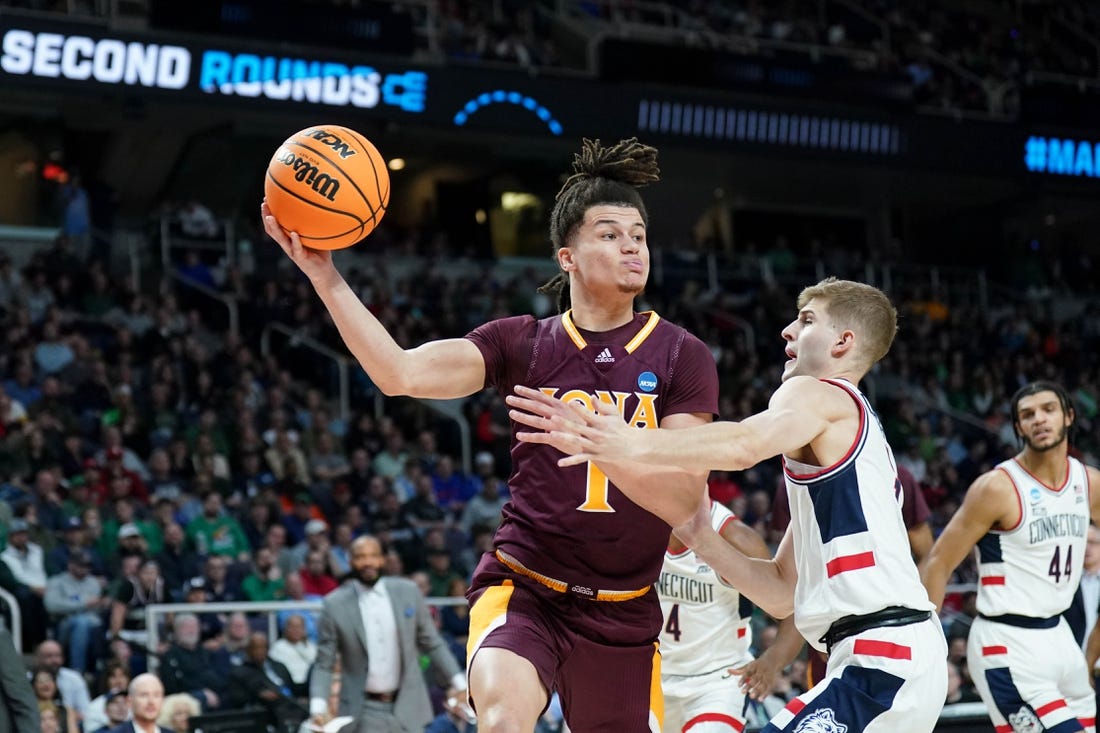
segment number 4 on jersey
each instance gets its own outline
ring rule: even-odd
[[[672,636],[674,641],[680,641],[681,631],[679,619],[679,603],[672,606],[669,612],[665,627],[665,631]]]
[[[1061,547],[1056,545],[1050,564],[1048,571],[1048,575],[1054,578],[1057,584],[1064,576],[1067,582],[1070,580],[1072,567],[1072,546],[1067,546],[1066,556],[1063,571],[1063,566],[1060,561]]]

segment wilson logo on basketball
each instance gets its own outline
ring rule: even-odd
[[[344,159],[357,154],[356,150],[351,148],[338,136],[327,130],[321,129],[313,129],[306,132],[304,136],[312,138],[325,145],[331,148]]]
[[[264,197],[271,211],[284,231],[297,233],[303,245],[312,249],[333,250],[352,246],[370,234],[384,215],[390,194],[390,183],[386,160],[370,141],[352,129],[332,124],[317,124],[295,133],[286,139],[269,161],[264,180]]]
[[[295,181],[306,183],[316,192],[330,201],[334,201],[340,187],[340,182],[326,173],[320,173],[317,166],[291,152],[287,151],[276,155],[275,160],[293,169]]]

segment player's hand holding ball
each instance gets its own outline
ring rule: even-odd
[[[378,224],[385,212],[390,192],[390,182],[385,161],[375,147],[361,135],[345,127],[333,125],[318,125],[295,133],[277,149],[268,166],[265,178],[265,198],[260,210],[265,230],[312,281],[332,271],[331,250],[349,247],[366,237]]]

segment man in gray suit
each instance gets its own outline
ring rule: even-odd
[[[360,733],[420,733],[433,718],[432,706],[418,657],[427,654],[442,684],[448,686],[448,697],[465,696],[466,684],[465,675],[436,629],[420,590],[410,579],[381,576],[385,560],[380,541],[371,536],[361,536],[351,544],[352,578],[326,596],[319,622],[318,649],[310,686],[310,712],[313,723],[322,723],[328,719],[327,704],[337,654],[342,662],[338,715],[350,715],[358,721],[356,727],[347,726],[344,730]]]
[[[24,666],[22,656],[16,651],[11,634],[0,621],[0,733],[20,733],[24,731],[38,731],[40,726],[37,703]]]

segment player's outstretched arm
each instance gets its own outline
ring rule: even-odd
[[[344,342],[374,383],[385,394],[444,399],[466,396],[483,388],[485,377],[484,360],[478,348],[467,339],[450,339],[431,342],[409,350],[403,350],[366,307],[333,265],[331,252],[315,250],[303,246],[296,233],[287,233],[279,226],[265,201],[261,206],[262,219],[267,233],[308,278],[332,317]]]
[[[1001,471],[995,469],[979,476],[968,489],[962,504],[934,544],[921,568],[921,578],[930,599],[940,611],[942,606],[947,584],[951,574],[984,535],[994,527],[1009,529],[1019,520],[1019,512],[1010,479]]]
[[[604,472],[608,479],[635,503],[673,526],[687,520],[703,507],[710,508],[707,493],[707,471],[702,469],[687,470],[678,467],[653,465],[626,461],[601,460],[597,465]],[[676,413],[662,417],[659,428],[663,431],[677,431],[709,423],[712,418],[712,414],[688,413]],[[634,434],[652,431],[627,427]]]
[[[793,615],[779,622],[777,635],[773,644],[758,658],[742,666],[732,669],[732,673],[740,676],[740,690],[754,700],[764,700],[770,693],[781,672],[800,654],[805,642],[795,625]]]
[[[679,467],[686,470],[710,469],[743,470],[765,459],[806,446],[825,431],[832,420],[845,416],[852,410],[851,398],[834,387],[811,377],[795,377],[785,382],[772,396],[768,409],[739,422],[718,422],[675,431],[657,430],[637,431],[627,427],[613,404],[597,402],[597,412],[593,413],[575,404],[566,404],[528,387],[516,387],[516,394],[507,397],[512,419],[536,430],[517,434],[521,441],[552,445],[568,455],[558,462],[562,466],[607,460],[634,462]]]
[[[795,584],[797,576],[794,560],[793,546],[789,528],[780,544],[774,559],[750,557],[732,545],[712,527],[709,508],[705,507],[687,521],[673,528],[674,533],[700,557],[719,575],[771,616],[778,619],[786,618],[792,614]]]
[[[763,700],[771,691],[780,673],[801,651],[804,641],[794,624],[793,614],[780,621],[775,643],[760,657],[745,665],[732,669],[731,673],[740,675],[740,687],[743,693],[756,700]],[[748,558],[771,559],[771,553],[767,545],[757,532],[739,520],[727,522],[720,533],[723,538]]]

